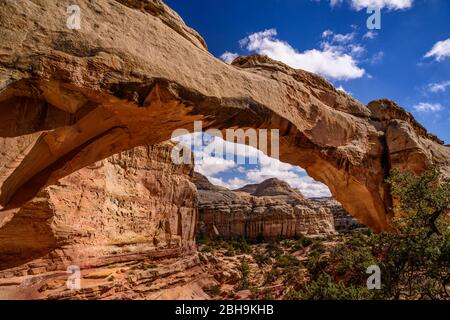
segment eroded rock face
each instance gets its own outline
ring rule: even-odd
[[[197,217],[197,191],[192,181],[193,165],[173,165],[170,155],[173,146],[170,142],[159,145],[136,148],[116,155],[75,172],[43,190],[33,199],[25,204],[15,216],[0,229],[0,298],[48,298],[52,299],[71,298],[124,298],[131,299],[169,297],[163,292],[175,282],[180,289],[178,298],[191,298],[186,287],[192,286],[193,296],[204,297],[193,293],[202,291],[191,283],[201,273],[195,248],[195,228]],[[82,271],[82,290],[69,290],[66,286],[67,275],[66,270],[69,265],[77,265]]]
[[[372,118],[382,125],[385,133],[386,146],[386,150],[390,167],[419,173],[423,171],[431,165],[435,163],[444,165],[443,170],[443,174],[449,174],[449,146],[443,147],[443,141],[431,134],[413,118],[413,116],[391,101],[385,99],[371,102],[368,106],[372,113]],[[436,148],[436,143],[440,146]]]
[[[226,129],[230,127],[280,129],[280,157],[282,161],[301,166],[314,178],[328,185],[334,197],[354,216],[377,231],[389,228],[391,198],[384,181],[391,167],[422,169],[433,163],[441,164],[449,172],[450,151],[407,118],[393,111],[392,105],[375,103],[368,108],[348,95],[336,90],[321,77],[260,56],[240,57],[229,66],[209,54],[202,38],[193,30],[186,26],[179,16],[159,0],[134,1],[112,0],[79,3],[82,14],[81,30],[69,30],[66,26],[66,3],[57,1],[34,0],[31,4],[27,1],[9,1],[1,3],[0,18],[0,207],[0,227],[20,212],[21,208],[43,188],[78,170],[117,153],[142,145],[152,145],[168,140],[175,129],[193,130],[193,121],[202,120],[204,128]]]
[[[225,190],[212,185],[205,182],[205,177],[196,172],[195,179],[199,195],[199,233],[210,238],[215,238],[219,237],[224,239],[243,238],[250,241],[263,240],[273,240],[287,238],[292,238],[302,235],[323,235],[335,233],[333,215],[329,210],[320,205],[306,199],[298,191],[293,189],[286,183],[277,179],[270,179],[255,185],[249,185],[235,191]]]
[[[325,208],[330,211],[333,216],[334,227],[337,232],[347,232],[353,230],[357,228],[365,228],[365,226],[361,224],[358,220],[351,216],[342,206],[339,202],[334,199],[330,197],[323,197],[319,198],[311,198],[310,201],[314,202],[319,206]]]

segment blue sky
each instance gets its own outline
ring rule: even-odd
[[[219,1],[209,0],[166,0],[167,4],[177,11],[189,25],[197,30],[205,39],[211,52],[218,57],[226,58],[258,52],[266,54],[293,66],[322,74],[337,87],[341,88],[364,103],[380,98],[390,98],[409,111],[431,132],[437,135],[446,142],[450,143],[450,39],[450,1],[446,0],[247,0],[237,1],[225,0]],[[367,4],[381,6],[381,29],[369,32],[365,23],[370,15],[366,11]],[[227,183],[231,176],[246,179],[246,172],[233,172],[238,167],[210,175]],[[300,169],[296,174],[302,174]]]

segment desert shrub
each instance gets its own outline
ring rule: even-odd
[[[204,252],[212,252],[220,248],[224,245],[223,241],[219,239],[216,239],[212,240],[205,236],[201,237],[203,238],[197,238],[197,242],[199,250],[199,251]]]
[[[205,294],[206,293],[212,298],[219,296],[222,292],[219,285],[217,285],[204,289]]]
[[[242,276],[240,280],[235,287],[236,290],[239,291],[248,289],[250,287],[250,283],[248,278],[250,273],[250,268],[248,262],[246,258],[242,259],[239,267],[239,271],[240,271]]]
[[[328,265],[328,258],[318,251],[312,251],[309,255],[308,263],[307,263],[306,267],[312,280],[316,280],[320,275],[326,269]]]
[[[310,246],[309,259],[307,266],[310,281],[305,284],[298,284],[286,295],[285,299],[368,299],[372,298],[397,299],[449,299],[450,271],[450,238],[449,223],[450,201],[450,181],[440,176],[438,169],[432,168],[419,175],[392,171],[387,181],[391,188],[391,192],[395,199],[395,215],[391,232],[376,234],[366,230],[352,232],[328,254],[321,242],[317,240]],[[382,290],[366,290],[366,281],[368,276],[365,272],[370,265],[378,265],[381,270]]]
[[[337,245],[332,251],[327,262],[327,271],[335,277],[339,279],[347,285],[351,284],[356,285],[365,284],[367,277],[366,271],[369,266],[378,264],[378,262],[372,254],[372,248],[367,242],[356,244],[349,242],[343,244]]]
[[[376,249],[381,261],[380,266],[382,271],[385,296],[394,298],[419,299],[449,299],[450,296],[446,286],[450,285],[450,237],[448,215],[450,208],[450,181],[440,176],[439,169],[431,168],[418,176],[408,172],[402,173],[396,170],[392,171],[389,179],[387,180],[391,187],[391,191],[398,202],[395,207],[396,217],[393,222],[396,232],[381,235],[376,238]]]
[[[294,240],[285,241],[285,246],[289,248],[289,252],[292,253],[306,248],[310,246],[313,242],[313,240],[304,236],[300,234],[296,236]]]
[[[202,245],[204,246],[199,246],[198,249],[200,252],[210,253],[213,252],[214,249],[212,249],[214,248],[208,245]]]
[[[298,235],[296,238],[296,239],[291,247],[290,251],[293,252],[303,249],[313,244],[313,240],[302,235]]]
[[[277,268],[272,267],[272,269],[268,272],[265,275],[264,284],[266,285],[270,285],[276,281],[279,278],[280,274],[280,273]]]
[[[196,240],[198,244],[207,239],[208,239],[208,237],[207,235],[204,231],[200,230],[197,235],[197,236]]]
[[[297,267],[297,268],[302,265],[301,264],[299,260],[293,256],[291,255],[284,254],[279,256],[276,259],[275,265],[273,266],[284,269]]]
[[[283,254],[277,256],[270,272],[267,273],[265,277],[265,284],[271,284],[281,276],[283,276],[284,282],[285,285],[297,281],[300,269],[302,267],[302,263],[295,257],[291,255],[287,254]]]
[[[367,300],[373,298],[373,293],[364,287],[346,286],[340,282],[336,282],[333,277],[326,273],[322,273],[317,279],[308,283],[301,289],[297,291],[295,290],[290,290],[284,298],[288,300]]]
[[[281,240],[280,245],[284,248],[290,248],[295,242],[295,240],[290,239],[286,239],[282,241]]]
[[[262,266],[271,264],[272,262],[271,258],[266,254],[264,254],[258,249],[256,249],[252,256],[253,256],[254,261],[259,265],[257,266]]]
[[[241,260],[241,264],[240,265],[239,270],[241,273],[243,277],[248,277],[248,276],[250,273],[250,268],[247,259],[245,259],[245,258]]]
[[[263,300],[268,300],[266,301],[275,300],[274,295],[273,297],[273,293],[271,289],[266,289],[264,293],[264,297]]]
[[[237,254],[251,254],[252,252],[252,248],[243,237],[240,238],[236,240],[231,240],[229,243]]]
[[[268,244],[266,250],[267,248],[267,254],[271,257],[275,258],[283,254],[283,250],[278,244],[278,243],[272,241]]]
[[[224,255],[228,257],[232,257],[236,255],[236,252],[233,247],[229,247],[225,252]]]
[[[255,300],[257,300],[258,299],[260,295],[260,291],[259,288],[255,287],[256,286],[251,286],[250,288],[251,294],[250,299]]]
[[[250,283],[248,279],[249,278],[245,278],[240,280],[235,287],[235,290],[238,291],[246,290],[250,288]]]
[[[322,244],[323,240],[321,239],[312,239],[312,243],[310,247],[311,252],[316,252],[320,254],[323,254],[326,250],[326,249],[323,243]]]

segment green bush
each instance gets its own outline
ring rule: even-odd
[[[224,245],[223,241],[218,239],[212,240],[207,237],[203,236],[202,237],[197,239],[197,244],[200,252],[212,252],[220,248]]]
[[[324,247],[316,240],[311,247],[307,268],[311,279],[302,290],[293,290],[285,297],[295,299],[362,299],[373,298],[396,299],[450,299],[448,288],[450,284],[450,237],[448,215],[450,208],[450,181],[440,176],[438,169],[432,168],[419,175],[392,171],[388,182],[396,202],[392,231],[376,235],[370,232],[352,232],[348,238],[328,254],[324,253]],[[382,290],[369,291],[364,287],[368,276],[365,272],[369,265],[378,265],[381,270]]]
[[[264,293],[264,298],[262,299],[269,301],[275,300],[274,295],[273,297],[273,293],[271,289],[266,289]]]
[[[205,294],[206,293],[212,298],[219,296],[222,292],[219,285],[216,285],[209,288],[204,289]]]
[[[275,242],[270,242],[267,246],[267,254],[271,257],[275,258],[283,254],[283,249]]]
[[[234,250],[237,254],[251,254],[253,250],[252,251],[252,247],[246,242],[245,238],[240,238],[236,240],[231,240],[229,243]]]
[[[284,254],[279,256],[276,259],[275,265],[273,266],[278,267],[284,269],[297,267],[301,266],[301,264],[299,260],[293,256]]]
[[[240,281],[237,284],[235,288],[238,291],[249,289],[250,285],[250,283],[248,277],[250,273],[250,268],[247,259],[245,259],[245,258],[241,260],[241,263],[239,267],[239,271],[241,272],[242,277]]]
[[[228,257],[232,257],[236,255],[236,250],[235,252],[234,248],[231,247],[229,248],[225,251],[224,255]]]
[[[264,283],[266,285],[270,285],[276,281],[280,275],[280,273],[277,268],[272,267],[272,269],[268,272],[266,273]]]
[[[360,285],[365,283],[368,277],[366,271],[369,266],[378,264],[378,262],[372,254],[372,248],[366,244],[355,245],[350,243],[347,243],[336,246],[332,251],[328,260],[328,265],[333,266],[332,270],[327,270],[346,284]]]
[[[264,254],[259,250],[257,249],[252,255],[254,260],[260,267],[262,266],[271,264],[272,262],[271,258],[266,254]]]
[[[389,179],[387,180],[391,187],[391,191],[398,203],[395,209],[396,217],[393,222],[396,231],[376,237],[376,249],[381,261],[380,265],[383,277],[384,293],[386,297],[410,299],[449,299],[450,296],[445,287],[450,285],[450,236],[448,218],[448,214],[450,210],[450,181],[440,176],[439,170],[434,167],[417,176],[409,172],[403,173],[396,170],[392,171]]]
[[[367,300],[373,298],[373,293],[364,287],[346,286],[343,283],[337,282],[327,273],[322,273],[316,280],[312,281],[300,290],[290,290],[285,297],[286,300]]]
[[[245,259],[242,259],[239,269],[243,277],[248,277],[248,276],[250,273],[250,268],[247,259],[243,258]]]
[[[322,242],[324,240],[318,239],[313,239],[310,248],[311,252],[316,252],[320,254],[324,253],[327,250]]]
[[[314,241],[310,238],[306,237],[303,235],[298,235],[296,241],[296,245],[303,247],[307,247],[311,245],[313,242]]]
[[[306,266],[310,276],[312,280],[316,280],[320,275],[328,266],[328,259],[321,253],[317,251],[313,251],[309,256],[309,258],[308,262]]]

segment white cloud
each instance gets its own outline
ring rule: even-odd
[[[240,41],[241,46],[250,51],[269,56],[270,58],[284,62],[294,68],[298,68],[319,74],[332,79],[345,80],[359,78],[365,74],[365,70],[357,66],[357,62],[350,53],[344,52],[343,47],[326,42],[322,43],[322,50],[313,49],[300,52],[295,49],[287,42],[277,39],[277,31],[274,29],[269,29],[264,31],[255,33]],[[344,35],[334,35],[333,42],[348,42],[354,36]],[[332,35],[329,30],[324,32],[325,36],[327,37]]]
[[[333,31],[329,30],[325,30],[322,34],[322,38],[326,38],[332,35],[333,35]]]
[[[327,186],[314,180],[307,176],[305,170],[299,167],[284,163],[276,159],[272,158],[255,148],[231,143],[217,137],[213,137],[200,133],[194,133],[176,138],[175,140],[191,146],[196,159],[195,170],[205,175],[213,184],[231,189],[237,189],[242,187],[247,184],[259,183],[267,179],[275,177],[287,182],[293,187],[298,189],[307,197],[313,197],[330,196],[330,192]],[[250,168],[238,164],[232,160],[228,160],[208,154],[202,146],[202,135],[212,151],[217,146],[228,148],[233,146],[237,156],[247,157],[247,159],[253,159],[257,165]],[[239,173],[239,177],[233,177],[226,181],[219,174],[230,173]]]
[[[349,46],[350,51],[353,56],[360,56],[365,52],[365,48],[362,46],[357,44],[355,45],[353,44]]]
[[[367,32],[363,35],[364,40],[365,39],[374,39],[378,34],[376,32],[372,31],[369,31]]]
[[[347,34],[334,34],[333,39],[336,42],[344,42],[344,43],[352,41],[354,39],[355,33],[349,33]]]
[[[296,188],[301,191],[301,192],[304,196],[308,198],[317,197],[330,197],[332,196],[330,191],[328,187],[325,185],[321,183],[314,180],[308,176],[305,176],[300,179],[296,179],[292,184],[293,187]]]
[[[221,158],[210,156],[204,156],[203,159],[195,164],[195,169],[202,174],[208,176],[213,176],[217,174],[231,169],[235,167],[236,163],[232,160],[228,160]]]
[[[225,63],[230,64],[231,64],[231,62],[239,56],[237,53],[233,53],[226,51],[220,57]]]
[[[330,5],[333,7],[338,5],[342,3],[344,1],[342,0],[330,0]]]
[[[440,62],[444,60],[445,59],[450,57],[450,37],[449,39],[437,42],[432,48],[430,51],[426,53],[425,57],[428,58],[434,57],[436,61]]]
[[[370,64],[371,63],[372,64],[376,64],[382,61],[384,57],[384,52],[382,51],[380,51],[376,53],[369,59]]]
[[[429,112],[438,112],[444,109],[442,105],[438,103],[434,104],[432,103],[422,102],[412,107],[418,112],[426,113]]]
[[[344,92],[344,93],[348,93],[343,87],[341,84],[336,90]]]
[[[245,172],[245,168],[242,166],[240,166],[236,168],[236,171],[240,173],[244,173]]]
[[[428,88],[430,92],[435,93],[441,92],[445,92],[448,86],[449,88],[450,84],[450,80],[446,81],[445,81],[438,83],[432,83],[428,85]]]
[[[348,0],[352,8],[358,11],[367,8],[374,8],[374,7],[383,9],[386,8],[390,10],[401,10],[410,8],[413,4],[413,0]],[[329,0],[330,6],[334,7],[344,2],[344,0]],[[317,3],[321,0],[316,0]]]
[[[231,190],[239,189],[240,188],[248,184],[248,181],[241,179],[237,177],[235,177],[233,178],[228,180],[226,184],[226,187]]]
[[[331,30],[325,30],[322,34],[322,38],[332,38],[330,39],[334,42],[341,43],[347,43],[353,40],[356,34],[355,32],[344,34],[336,34]]]
[[[248,155],[252,157],[257,158],[258,164],[257,168],[251,169],[244,171],[242,167],[238,167],[238,171],[246,174],[241,178],[235,177],[221,184],[231,189],[237,189],[247,184],[259,183],[270,178],[277,178],[287,182],[293,187],[299,189],[306,197],[313,197],[330,196],[330,192],[327,186],[314,180],[307,176],[305,170],[299,167],[291,165],[270,157],[255,148],[248,147],[249,151],[245,153],[245,147],[241,145],[237,145],[237,153],[243,155]],[[217,143],[223,143],[222,139],[216,138]],[[229,144],[229,142],[224,143]]]
[[[361,45],[353,42],[357,33],[354,31],[350,33],[344,34],[336,34],[331,30],[327,30],[322,33],[322,38],[324,39],[321,44],[321,48],[324,50],[338,52],[342,53],[346,53],[353,57],[358,57],[365,53],[365,48]]]
[[[360,10],[367,8],[382,8],[380,9],[386,8],[390,10],[399,10],[411,8],[413,4],[413,0],[350,0],[352,8],[359,11]]]
[[[228,188],[229,188],[229,184],[224,182],[222,178],[219,178],[211,176],[207,176],[208,180],[214,185],[223,187]]]
[[[194,133],[185,135],[172,139],[175,141],[180,142],[189,147],[194,154],[195,164],[195,170],[207,176],[213,176],[222,172],[233,169],[238,165],[232,160],[228,160],[221,157],[216,157],[208,152],[208,149],[204,148],[205,145],[214,145],[216,139],[201,132],[196,132]]]

